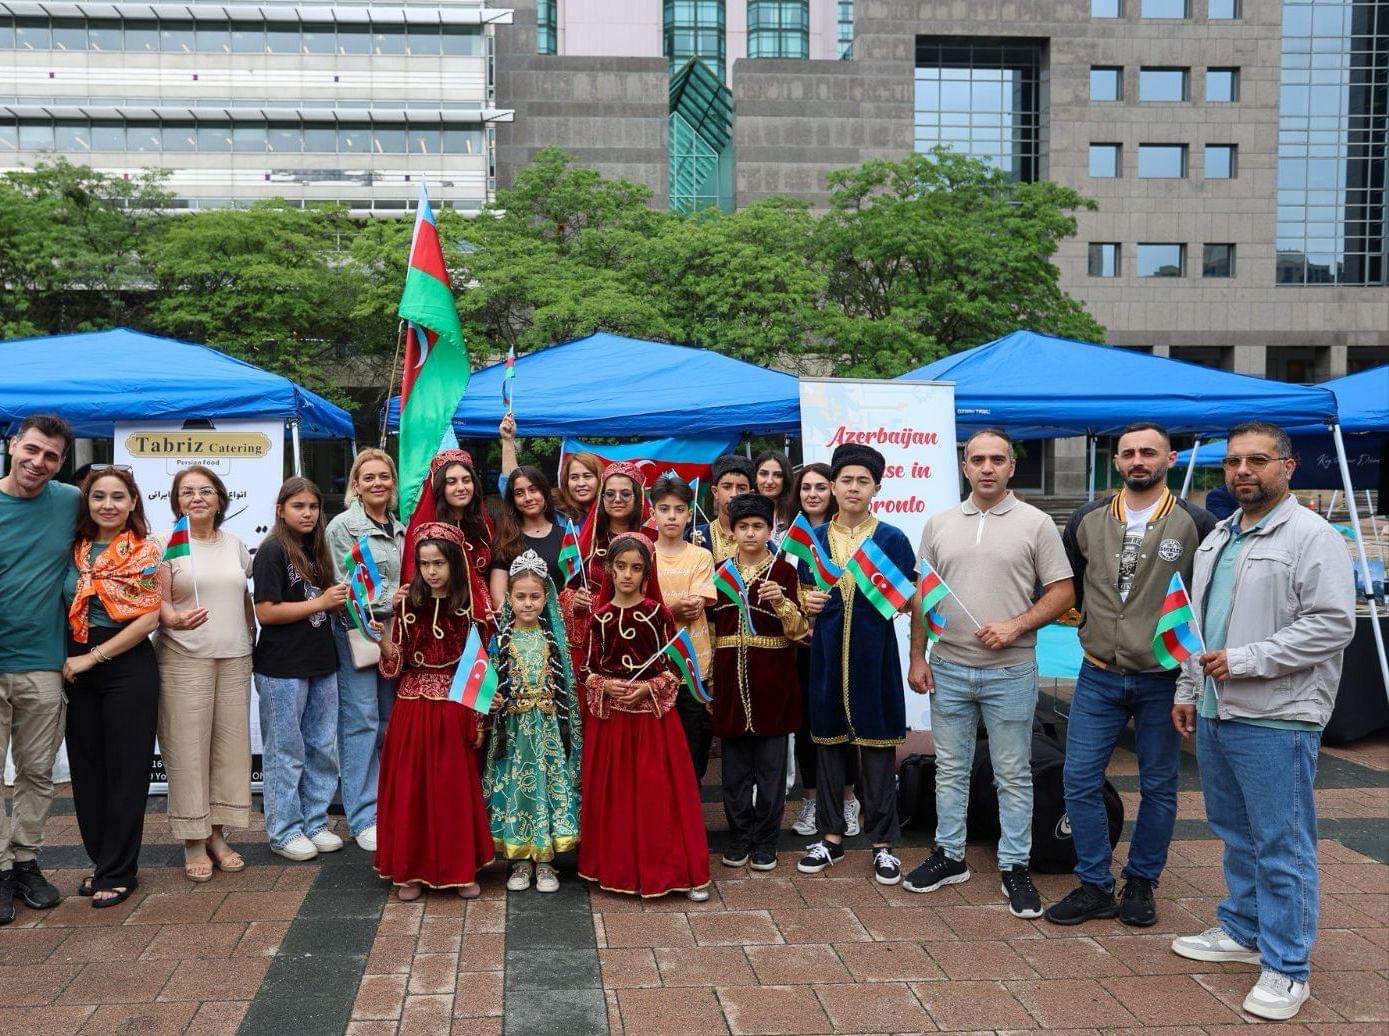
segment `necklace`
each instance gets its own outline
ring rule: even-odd
[[[545,689],[549,655],[549,646],[543,631],[537,626],[528,628],[513,627],[509,644],[509,654],[515,671],[518,675],[521,692],[533,695],[541,692]]]

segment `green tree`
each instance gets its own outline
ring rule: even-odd
[[[1021,183],[975,159],[938,149],[932,155],[914,154],[900,161],[877,161],[830,173],[831,207],[817,225],[816,255],[828,279],[824,324],[826,354],[837,373],[888,377],[945,354],[1023,328],[1085,340],[1103,341],[1104,329],[1059,286],[1059,274],[1051,259],[1060,241],[1076,232],[1075,210],[1096,207],[1076,191],[1050,182]]]
[[[102,329],[119,324],[139,324],[150,286],[143,254],[162,223],[158,213],[170,200],[164,186],[167,173],[154,171],[127,178],[105,174],[60,159],[0,175],[0,338]]]

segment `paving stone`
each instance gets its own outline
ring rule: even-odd
[[[607,989],[660,987],[662,982],[653,952],[650,948],[606,948],[597,950],[600,965],[602,985]]]
[[[1089,1026],[1131,1026],[1137,1020],[1094,979],[1060,979],[1033,981],[1006,981],[1004,986],[1029,1012],[1043,1028],[1071,1028]]]
[[[570,948],[561,953],[549,953],[532,950],[507,950],[505,957],[505,986],[506,990],[552,990],[601,988],[602,980],[597,949]]]
[[[1106,978],[1099,982],[1115,999],[1146,1025],[1183,1025],[1229,1024],[1238,1021],[1238,1016],[1189,976],[1131,976]]]
[[[547,990],[542,996],[514,997],[508,999],[504,1021],[504,1031],[515,1036],[532,1036],[537,1033],[581,1034],[606,1032],[608,1028],[606,999],[600,988]],[[454,1033],[459,1032],[456,1019]]]
[[[694,945],[695,939],[685,914],[644,914],[601,915],[605,940],[601,945],[614,948],[631,947],[666,947]],[[509,947],[516,948],[515,933],[509,933]],[[576,941],[574,945],[583,945]]]
[[[745,947],[744,951],[762,986],[782,985],[803,985],[818,982],[848,982],[854,980],[831,946],[826,944],[796,944],[792,945],[752,945]]]
[[[197,1004],[142,1003],[138,1004],[111,1004],[98,1007],[82,1029],[84,1033],[112,1035],[134,1033],[175,1036],[184,1032],[192,1021],[197,1011]]]
[[[505,960],[505,934],[473,933],[465,936],[462,941],[459,956],[459,969],[465,971],[499,971],[503,969]]]
[[[408,975],[365,975],[362,980],[354,1001],[351,1014],[353,1019],[398,1019],[402,1011],[408,982]]]
[[[741,947],[661,947],[653,951],[662,980],[667,987],[702,986],[724,986],[757,984],[758,980]]]
[[[784,986],[762,985],[724,988],[717,991],[730,1031],[734,1034],[812,1034],[830,1031],[829,1017],[809,985]]]
[[[352,917],[332,918],[300,914],[289,926],[279,944],[279,951],[292,954],[302,953],[369,954],[378,929],[375,923]]]
[[[876,942],[872,943],[849,943],[836,945],[835,949],[856,982],[892,982],[939,979],[944,977],[942,971],[919,945],[909,942]]]
[[[1027,962],[1008,943],[999,941],[950,941],[925,943],[922,947],[949,979],[993,980],[1031,978],[1037,974]]]
[[[278,952],[280,945],[290,926],[290,921],[256,921],[246,925],[246,932],[232,954],[236,957],[272,957]]]
[[[727,1034],[727,1029],[722,1008],[713,989],[708,987],[625,989],[617,991],[623,1026],[626,1031],[651,1036],[682,1036],[686,1034]]]
[[[998,981],[949,981],[913,983],[912,989],[937,1026],[943,1030],[1014,1030],[1036,1028],[1036,1022],[1022,1005]]]
[[[1247,969],[1242,973],[1200,974],[1191,978],[1232,1012],[1237,1012],[1244,1021],[1254,1018],[1243,1013],[1242,1002],[1258,977],[1258,972]],[[1328,995],[1323,989],[1318,976],[1314,973],[1312,984],[1312,997],[1304,1004],[1296,1017],[1298,1023],[1339,1022],[1347,1016],[1348,1005],[1343,1009],[1339,1002],[1334,1009],[1323,998]]]
[[[121,961],[89,964],[82,967],[81,973],[67,985],[57,1002],[61,1004],[123,1004],[144,1003],[154,1001],[174,970],[174,964],[166,962]]]
[[[499,972],[458,973],[453,999],[453,1014],[458,1017],[490,1017],[502,1015],[504,1006],[503,973]]]
[[[50,1004],[78,975],[83,968],[79,965],[26,965],[22,966],[0,966],[0,1007],[40,1006]]]
[[[74,1006],[6,1007],[3,1013],[3,1021],[8,1030],[17,1033],[23,1033],[27,1036],[67,1036],[78,1031],[97,1009],[93,1006],[83,1005]]]
[[[220,895],[185,893],[146,896],[129,916],[132,924],[188,924],[205,923],[211,921],[225,897]],[[250,919],[230,917],[218,919],[232,921]],[[94,911],[101,914],[107,911]]]
[[[1317,933],[1311,956],[1311,967],[1314,974],[1332,971],[1356,971],[1389,970],[1389,956],[1383,948],[1369,941],[1353,931],[1330,929],[1323,927]]]
[[[507,949],[560,949],[577,946],[593,946],[593,919],[588,915],[576,912],[563,912],[545,920],[543,924],[515,924],[506,929]],[[465,934],[471,934],[474,930],[467,927],[465,922]]]
[[[243,923],[204,923],[204,924],[170,925],[158,928],[151,926],[140,926],[140,930],[148,932],[153,936],[140,956],[144,960],[183,960],[203,958],[229,958],[249,927]]]
[[[47,961],[54,964],[118,961],[138,957],[158,932],[149,926],[123,925],[112,927],[73,929]]]
[[[289,921],[295,918],[305,897],[302,891],[268,892],[234,892],[228,894],[210,918],[198,918],[202,920],[229,921]]]
[[[395,1036],[397,1029],[397,1021],[393,1020],[354,1020],[349,1023],[345,1032],[345,1036]]]
[[[356,955],[308,954],[279,954],[272,959],[256,998],[258,1002],[267,999],[291,998],[305,995],[305,991],[312,990],[314,996],[339,996],[351,1001],[358,987],[365,965],[365,957]]]
[[[454,1003],[452,995],[422,995],[418,996],[407,996],[398,1029],[399,1036],[433,1036],[450,1030]]]
[[[250,1006],[248,1001],[217,1001],[200,1004],[192,1022],[186,1031],[185,1036],[236,1036]]]
[[[449,1036],[501,1036],[504,1031],[503,1020],[499,1018],[459,1018],[455,1017],[452,1022]]]
[[[846,907],[830,907],[799,910],[787,910],[775,909],[769,913],[787,943],[838,943],[854,941],[870,941],[874,938],[859,921],[854,910]]]
[[[181,962],[160,993],[158,999],[164,1001],[250,1000],[255,996],[271,963],[266,959],[245,958],[228,960],[192,960]]]
[[[853,913],[862,926],[876,941],[891,941],[907,939],[929,941],[943,941],[957,938],[954,931],[942,921],[934,910],[923,905],[911,907],[898,907],[854,908]],[[834,938],[836,942],[851,941],[844,938]]]
[[[70,934],[67,929],[21,929],[11,926],[5,930],[0,942],[0,967],[11,965],[36,964],[45,961]]]
[[[791,878],[765,877],[759,876],[744,880],[721,880],[716,882],[720,896],[728,910],[800,909],[808,906]]]
[[[1008,943],[1041,978],[1095,978],[1131,974],[1130,969],[1124,962],[1104,949],[1096,940],[1086,937],[1067,939],[1017,939]]]
[[[835,1033],[873,1033],[934,1031],[935,1025],[905,983],[886,982],[875,985],[871,995],[865,995],[862,985],[852,984],[817,985],[812,988],[825,1009]]]
[[[975,940],[1006,939],[1019,937],[1026,922],[1013,917],[1004,904],[993,906],[944,906],[937,908],[938,917],[962,940]]]
[[[751,910],[689,915],[689,923],[697,944],[743,946],[758,944],[783,943],[783,937],[766,910]]]
[[[445,917],[425,916],[420,924],[418,931],[418,953],[456,953],[461,950],[464,932],[464,919],[460,917]],[[381,927],[382,932],[388,930],[384,922]]]

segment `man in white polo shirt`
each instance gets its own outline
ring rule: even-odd
[[[978,723],[984,721],[998,791],[1001,834],[998,852],[1002,891],[1014,916],[1029,918],[1042,915],[1041,900],[1029,873],[1032,822],[1031,737],[1037,697],[1036,632],[1075,604],[1072,570],[1056,527],[1049,515],[1017,499],[1007,488],[1015,469],[1011,439],[1001,430],[976,431],[966,442],[962,469],[972,491],[960,505],[932,516],[924,529],[918,557],[935,569],[954,593],[937,606],[948,622],[929,664],[926,660],[924,627],[918,614],[912,626],[909,684],[916,693],[932,693],[931,718],[936,757],[937,846],[933,855],[904,878],[903,888],[922,893],[970,879],[965,857],[967,801]],[[1045,589],[1034,604],[1034,590],[1039,584]]]

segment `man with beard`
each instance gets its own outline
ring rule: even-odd
[[[1127,426],[1117,440],[1114,462],[1125,486],[1115,497],[1090,503],[1074,511],[1062,537],[1074,574],[1084,659],[1070,710],[1064,771],[1065,798],[1077,856],[1078,887],[1045,912],[1048,922],[1073,926],[1093,918],[1119,918],[1126,926],[1149,927],[1157,921],[1153,892],[1164,868],[1176,818],[1180,737],[1169,722],[1179,670],[1163,668],[1154,655],[1152,637],[1173,575],[1178,573],[1189,587],[1196,549],[1216,524],[1212,515],[1172,495],[1164,481],[1176,457],[1164,428],[1145,421]],[[1107,818],[1102,796],[1106,768],[1119,738],[1131,717],[1134,727],[1140,778],[1141,799],[1121,892],[1116,901]]]
[[[1182,736],[1198,733],[1197,754],[1208,824],[1224,844],[1223,870],[1228,894],[1216,909],[1217,927],[1172,941],[1173,952],[1196,961],[1258,963],[1262,974],[1241,1005],[1246,1012],[1272,1021],[1294,1018],[1309,995],[1309,960],[1318,920],[1317,823],[1313,791],[1321,733],[1333,710],[1345,648],[1355,632],[1355,601],[1350,557],[1337,531],[1288,492],[1295,464],[1286,432],[1274,425],[1251,421],[1231,429],[1223,465],[1227,483],[1241,511],[1218,525],[1196,552],[1192,590],[1193,610],[1200,622],[1205,651],[1183,662],[1171,719]]]

